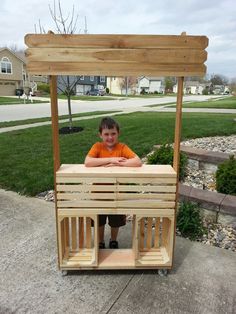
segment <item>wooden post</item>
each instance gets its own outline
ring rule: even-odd
[[[182,114],[182,109],[183,89],[183,85],[184,77],[180,77],[179,79],[178,77],[178,84],[177,101],[176,112],[175,131],[174,150],[173,167],[177,174],[177,181],[178,183],[179,175],[179,169],[180,149],[181,129],[182,122],[181,124]]]
[[[50,90],[51,106],[52,128],[53,153],[54,169],[54,191],[55,207],[56,227],[57,239],[58,261],[58,266],[60,269],[59,252],[59,248],[58,229],[58,217],[57,206],[57,202],[56,177],[56,173],[60,166],[60,159],[59,138],[58,117],[58,110],[57,89],[57,76],[50,76]]]
[[[175,131],[174,152],[173,163],[173,167],[176,172],[177,176],[176,177],[176,187],[175,208],[175,214],[174,225],[173,238],[172,255],[173,253],[172,260],[172,264],[171,266],[172,268],[174,257],[175,240],[176,236],[176,224],[177,214],[178,196],[179,176],[179,171],[180,151],[181,130],[182,122],[182,112],[183,92],[183,87],[184,77],[179,77],[178,80],[177,102],[176,109],[176,114]]]
[[[53,145],[53,150],[54,170],[54,175],[55,175],[60,166],[60,158],[59,141],[59,137],[58,118],[58,109],[57,90],[57,76],[50,76],[50,87],[51,107],[52,125],[52,129],[53,135],[52,133]]]

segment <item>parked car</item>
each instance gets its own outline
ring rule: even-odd
[[[105,90],[94,89],[92,90],[87,91],[86,95],[95,96],[104,96],[105,94]]]

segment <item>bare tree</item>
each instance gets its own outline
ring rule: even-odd
[[[55,32],[61,34],[73,34],[76,32],[79,14],[75,12],[74,4],[71,12],[65,15],[61,6],[61,1],[57,0],[57,4],[55,0],[54,0],[52,8],[49,3],[49,10],[51,17],[54,22],[55,26]],[[72,76],[66,75],[68,76],[58,76],[58,88],[67,98],[68,105],[69,121],[69,129],[73,130],[72,123],[71,99],[71,98],[75,93],[75,89],[78,82],[81,76]],[[41,33],[46,33],[45,28],[41,25],[41,21],[39,19],[38,24],[40,34]],[[85,31],[87,34],[87,22],[85,17]],[[35,24],[35,33],[37,33],[37,27]]]
[[[123,77],[125,78],[121,78],[119,83],[121,90],[125,89],[126,93],[126,96],[128,96],[128,92],[129,88],[131,89],[135,87],[137,82],[137,78],[135,77]]]

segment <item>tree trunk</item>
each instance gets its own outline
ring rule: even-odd
[[[69,117],[69,128],[72,129],[72,120],[71,105],[71,97],[69,93],[67,96],[68,101],[68,105]]]

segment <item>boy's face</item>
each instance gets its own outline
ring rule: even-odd
[[[100,137],[108,148],[113,148],[116,144],[118,141],[119,133],[118,131],[115,127],[111,129],[105,128],[104,128],[100,134]]]

